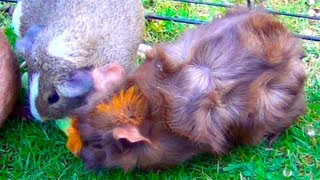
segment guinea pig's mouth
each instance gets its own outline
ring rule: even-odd
[[[39,86],[39,73],[33,73],[30,78],[29,95],[30,110],[32,115],[36,120],[44,122],[42,121],[44,121],[43,117],[41,117],[36,107],[36,100],[38,96],[39,90],[38,92]]]
[[[31,113],[35,120],[41,122],[43,122],[47,120],[47,118],[45,117],[41,117],[37,111],[34,107],[30,105]]]

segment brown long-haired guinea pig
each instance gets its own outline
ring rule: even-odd
[[[126,170],[132,169],[137,166],[142,168],[157,167],[164,165],[172,165],[189,159],[199,152],[208,151],[214,154],[224,154],[238,144],[255,145],[266,139],[273,141],[299,117],[304,113],[305,106],[304,99],[304,86],[305,76],[301,59],[304,54],[299,42],[289,33],[285,27],[272,16],[260,11],[243,9],[233,9],[220,19],[216,19],[195,29],[186,31],[179,39],[172,43],[156,45],[148,52],[146,61],[130,76],[110,94],[106,95],[104,100],[99,101],[86,112],[84,110],[75,117],[78,121],[78,128],[83,145],[79,155],[89,168],[119,166]],[[103,72],[109,74],[121,74],[121,67],[115,65],[108,71]]]
[[[17,59],[13,52],[13,51],[8,41],[2,32],[0,30],[0,127],[11,112],[12,111],[17,99],[18,90],[20,83],[19,71],[19,67]]]

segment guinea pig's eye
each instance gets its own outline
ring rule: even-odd
[[[54,94],[51,94],[48,98],[48,100],[49,104],[53,104],[59,101],[59,96],[55,90],[53,93]]]
[[[161,64],[160,63],[156,63],[155,65],[157,69],[161,72],[163,71],[163,68]]]
[[[98,149],[102,149],[104,147],[99,143],[94,144],[92,145],[93,147]]]

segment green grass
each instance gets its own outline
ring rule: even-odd
[[[199,156],[176,167],[158,172],[148,172],[137,170],[125,174],[119,169],[114,169],[97,172],[89,172],[85,170],[81,161],[68,152],[65,147],[66,137],[52,122],[43,124],[18,120],[8,120],[0,132],[0,179],[45,179],[49,178],[56,179],[154,179],[320,179],[320,104],[320,43],[302,41],[307,56],[304,60],[305,67],[308,77],[305,90],[308,107],[305,115],[281,136],[270,150],[265,143],[255,147],[239,147],[225,156],[217,157],[208,154]],[[171,16],[203,20],[209,20],[216,16],[225,12],[223,8],[179,4],[170,1],[158,0],[152,5],[145,0],[145,6],[148,12]],[[175,40],[185,29],[193,26],[161,21],[162,22],[153,21],[147,23],[145,34],[145,42],[155,43]],[[320,7],[320,3],[309,6],[305,0],[274,0],[261,3],[269,8],[294,13],[307,13],[309,8]],[[319,35],[320,22],[284,17],[280,17],[280,21],[287,25],[292,32],[314,35]],[[15,39],[10,24],[10,20],[5,14],[0,12],[0,28],[5,31],[7,36],[13,45]],[[307,133],[313,130],[317,134],[311,138]]]

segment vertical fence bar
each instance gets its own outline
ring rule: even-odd
[[[247,7],[249,8],[254,7],[254,0],[247,0]]]
[[[247,0],[247,7],[250,8],[251,8],[251,0]]]

